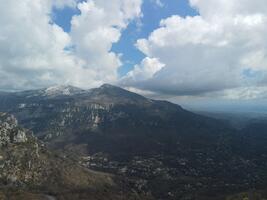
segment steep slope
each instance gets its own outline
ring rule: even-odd
[[[113,176],[106,174],[94,172],[84,168],[76,164],[72,161],[63,157],[59,156],[59,154],[48,151],[42,143],[41,143],[28,131],[19,127],[16,119],[12,116],[4,113],[0,113],[0,199],[52,199],[56,198],[63,199],[86,199],[90,200],[99,199],[118,199],[139,198],[138,195],[131,194],[130,190],[121,190],[127,186],[119,187],[119,179],[117,180]]]
[[[51,89],[46,89],[39,91],[30,91],[0,96],[0,110],[14,114],[23,126],[32,130],[42,139],[48,141],[55,146],[63,146],[75,143],[80,144],[86,142],[90,148],[92,153],[104,151],[121,158],[140,154],[167,151],[175,152],[177,149],[177,143],[189,144],[193,147],[201,146],[202,149],[214,145],[210,142],[216,142],[223,135],[232,132],[228,127],[218,121],[214,120],[191,113],[183,109],[179,106],[168,102],[151,100],[139,95],[111,85],[106,84],[98,88],[87,91],[75,89],[80,92],[70,95],[63,92],[57,91],[58,95],[46,97],[43,92]],[[206,140],[211,140],[207,146]]]

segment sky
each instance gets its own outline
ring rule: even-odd
[[[104,83],[114,84],[153,98],[166,99],[191,107],[207,107],[211,105],[232,105],[246,107],[246,105],[265,105],[267,93],[267,5],[265,0],[120,0],[39,0],[7,1],[2,0],[0,10],[0,90],[8,91],[25,90],[47,87],[58,84],[63,85],[67,84],[87,89],[99,86]]]

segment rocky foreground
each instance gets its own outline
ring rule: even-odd
[[[78,165],[73,161],[60,156],[56,153],[46,149],[45,145],[36,139],[31,132],[18,126],[17,120],[11,115],[4,113],[0,113],[0,199],[6,200],[17,199],[19,200],[24,199],[48,200],[55,199],[86,199],[90,200],[99,199],[126,199],[147,199],[136,194],[128,189],[127,183],[111,175],[92,171],[84,168]]]

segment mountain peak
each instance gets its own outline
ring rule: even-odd
[[[91,89],[86,96],[88,98],[92,101],[96,101],[109,104],[123,103],[129,103],[133,104],[140,103],[145,103],[150,100],[138,94],[131,92],[120,87],[109,84],[104,84],[100,86],[101,87]]]
[[[101,90],[104,91],[102,90],[109,91],[115,92],[115,91],[119,92],[120,90],[120,92],[124,91],[125,92],[130,92],[120,87],[115,85],[109,84],[108,85],[107,83],[102,85],[98,88],[95,89]]]
[[[111,84],[106,83],[102,85],[101,84],[100,88],[120,88],[116,86]]]
[[[73,95],[78,94],[84,91],[85,90],[80,89],[80,88],[68,85],[56,85],[45,89],[44,90],[43,96],[61,96],[59,95],[69,96]]]

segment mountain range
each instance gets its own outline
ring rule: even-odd
[[[109,184],[106,195],[111,197],[116,195],[121,185],[115,182],[123,182],[128,186],[124,187],[123,195],[131,196],[133,192],[136,196],[132,198],[164,199],[199,200],[236,199],[265,197],[264,191],[267,180],[267,160],[266,137],[264,133],[255,134],[255,127],[238,130],[223,121],[204,116],[187,111],[180,106],[166,101],[153,100],[112,85],[105,84],[100,87],[88,90],[84,90],[71,86],[57,86],[39,90],[0,94],[0,111],[14,116],[23,129],[32,131],[31,146],[35,146],[39,143],[43,144],[44,152],[56,152],[56,156],[50,157],[44,154],[45,159],[41,158],[29,161],[39,166],[39,162],[53,163],[51,170],[46,168],[40,171],[52,171],[67,166],[63,177],[52,181],[57,185],[63,181],[66,185],[61,186],[57,191],[69,191],[68,185],[73,185],[77,177],[93,177],[101,183],[94,185],[98,192],[103,190],[103,185]],[[77,182],[86,184],[78,187],[81,191],[92,186],[82,179]],[[16,148],[22,144],[15,144],[7,147],[12,152],[16,152]],[[58,188],[45,181],[43,185]],[[35,157],[27,154],[26,159],[31,159]],[[14,164],[20,171],[22,165]],[[59,198],[58,192],[54,191],[53,195]],[[39,184],[33,182],[30,188],[34,187]],[[112,179],[116,176],[114,184],[110,184]],[[21,158],[14,157],[18,162]],[[93,170],[98,172],[87,171],[85,170]],[[75,199],[82,199],[80,196]],[[90,199],[88,196],[83,199]],[[75,177],[71,176],[73,172]]]

